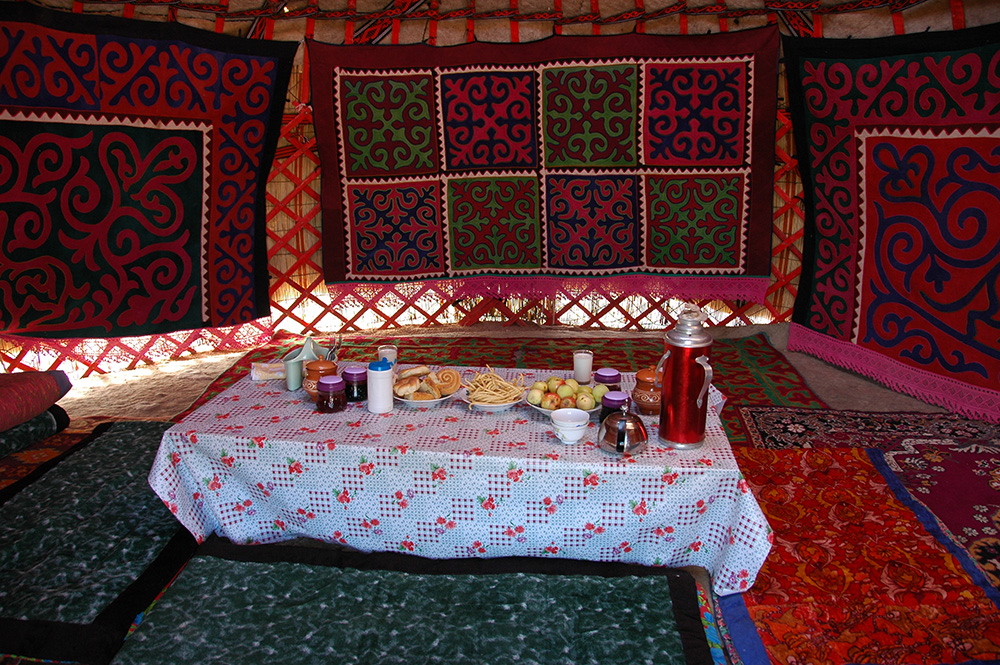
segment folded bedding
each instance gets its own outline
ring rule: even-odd
[[[136,618],[150,604],[195,550],[194,540],[178,523],[149,487],[146,479],[153,457],[168,423],[122,422],[102,428],[91,438],[53,464],[0,496],[0,654],[88,663],[108,663]]]
[[[0,373],[0,457],[19,451],[67,427],[69,423],[68,414],[55,403],[71,389],[71,383],[65,372],[59,370]]]
[[[699,612],[695,579],[684,570],[577,561],[517,558],[437,560],[395,553],[370,554],[304,546],[235,546],[219,539],[209,540],[161,597],[123,647],[113,663],[151,665],[182,662],[295,664],[320,663],[449,663],[620,663],[712,664],[712,658]]]
[[[0,432],[0,458],[22,450],[63,430],[69,425],[70,419],[66,411],[57,404],[53,404],[44,411],[26,421]]]

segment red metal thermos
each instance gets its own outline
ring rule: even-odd
[[[658,373],[662,370],[662,398],[658,432],[659,438],[663,443],[678,449],[693,448],[701,445],[705,439],[708,393],[713,377],[713,371],[709,361],[710,348],[713,341],[703,324],[706,317],[698,308],[689,308],[679,315],[676,325],[664,336],[665,352],[657,366]]]

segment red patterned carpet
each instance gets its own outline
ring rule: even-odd
[[[739,463],[776,534],[774,547],[755,585],[742,596],[772,663],[828,664],[867,663],[947,664],[1000,659],[1000,608],[970,577],[956,558],[926,530],[915,514],[898,500],[863,449],[771,450],[742,447],[735,449]]]

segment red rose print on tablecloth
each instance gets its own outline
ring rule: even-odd
[[[402,509],[406,509],[409,505],[409,500],[413,498],[414,494],[413,490],[408,490],[405,494],[401,491],[396,491],[394,495],[393,494],[394,499],[393,503],[397,505]]]
[[[639,521],[642,522],[644,518],[648,514],[649,506],[646,499],[642,499],[641,501],[630,500],[630,504],[633,514],[639,517]],[[655,506],[655,501],[653,501],[652,506]]]
[[[211,479],[203,478],[203,483],[209,491],[216,492],[221,489],[223,485],[222,481],[216,473]]]
[[[674,538],[671,534],[673,534],[675,530],[673,526],[669,526],[658,527],[654,530],[654,534],[662,538],[667,542],[673,542]]]
[[[492,515],[492,511],[494,511],[499,503],[497,501],[492,494],[487,497],[478,496],[477,499],[482,509],[484,509],[488,514]]]
[[[504,531],[504,535],[513,538],[520,543],[524,543],[527,539],[525,535],[526,531],[525,526],[517,526],[511,525]]]
[[[344,487],[337,495],[337,501],[344,505],[345,511],[348,507],[348,504],[352,501],[349,491]]]

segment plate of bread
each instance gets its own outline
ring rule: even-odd
[[[417,407],[424,407],[436,405],[449,400],[462,385],[462,379],[460,373],[452,368],[441,368],[434,370],[425,365],[403,368],[397,373],[393,388],[394,397],[396,401],[408,406]]]

